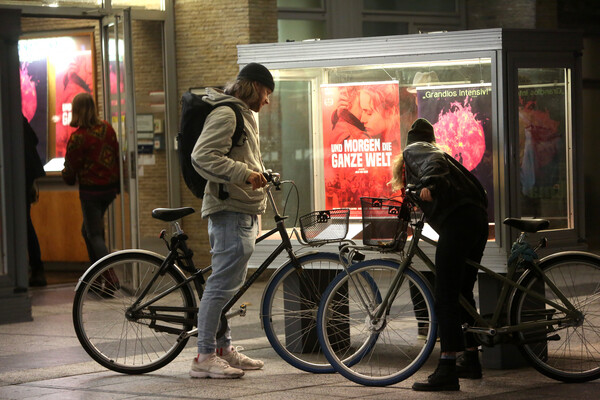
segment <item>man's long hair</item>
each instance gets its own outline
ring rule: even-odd
[[[255,104],[260,101],[260,93],[256,89],[253,81],[248,80],[244,79],[237,79],[225,85],[224,92],[225,94],[233,96],[243,101],[251,108]]]

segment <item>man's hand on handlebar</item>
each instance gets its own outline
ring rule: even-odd
[[[253,171],[250,175],[247,180],[248,183],[252,185],[252,189],[255,190],[266,186],[267,184],[267,180],[263,174],[263,173]]]

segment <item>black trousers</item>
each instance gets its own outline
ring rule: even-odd
[[[463,295],[471,305],[475,307],[473,290],[477,277],[477,269],[465,263],[467,258],[479,263],[482,258],[488,235],[487,213],[478,207],[466,205],[459,208],[449,216],[438,230],[439,236],[435,258],[436,272],[434,295],[435,299],[435,308],[438,320],[441,352],[451,352],[462,351],[465,347],[476,347],[477,343],[471,333],[463,336],[462,327],[463,323],[473,324],[473,318],[459,305],[459,294]]]
[[[31,204],[28,200],[27,205],[27,215],[26,213],[27,221],[27,244],[28,248],[29,264],[32,270],[32,271],[41,272],[43,273],[43,263],[41,257],[41,253],[39,241],[33,224],[31,218]]]

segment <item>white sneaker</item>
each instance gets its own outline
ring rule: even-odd
[[[252,359],[245,355],[238,352],[237,350],[244,350],[239,346],[233,349],[229,354],[219,356],[224,360],[231,366],[243,370],[255,370],[260,369],[264,366],[264,362],[260,360],[256,360]]]
[[[206,360],[199,362],[194,357],[189,375],[194,378],[206,378],[231,379],[243,377],[244,373],[241,369],[231,367],[226,361],[220,358],[215,354],[211,354]]]

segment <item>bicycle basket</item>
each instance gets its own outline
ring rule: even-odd
[[[361,197],[361,201],[363,228],[363,244],[370,246],[375,246],[387,249],[402,250],[406,241],[407,236],[408,220],[410,216],[407,212],[406,206],[402,208],[402,202],[397,200],[385,198],[381,198]]]
[[[348,232],[350,209],[335,209],[333,210],[315,211],[301,217],[300,220],[301,235],[304,241],[308,243],[321,242],[336,242],[345,239]]]

